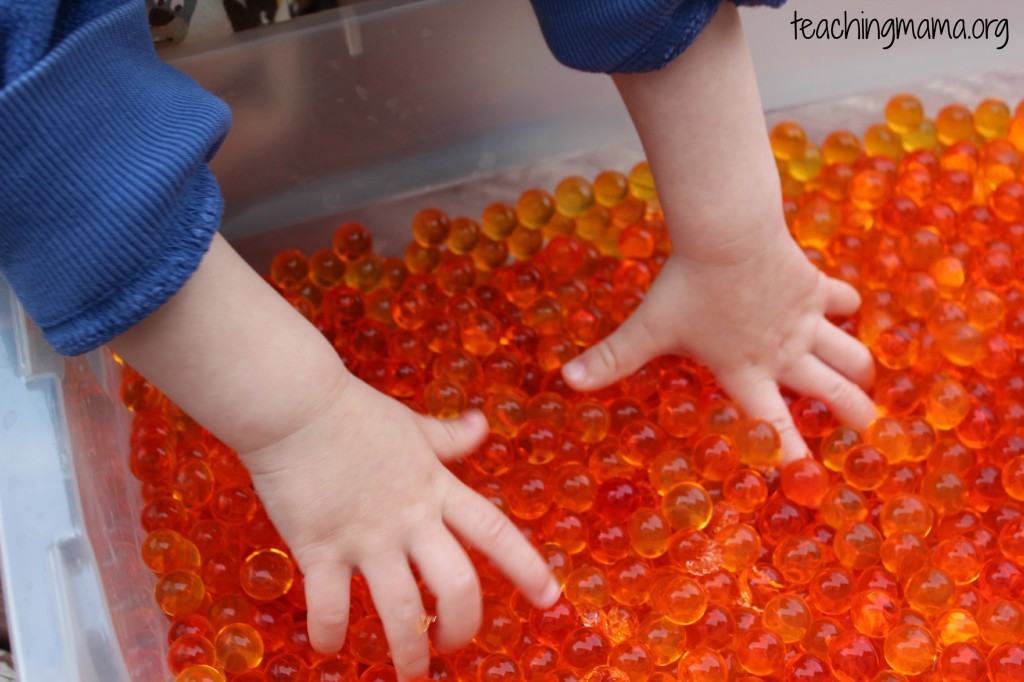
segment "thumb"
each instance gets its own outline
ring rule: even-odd
[[[641,304],[625,322],[609,336],[563,366],[563,377],[572,388],[579,391],[588,391],[600,389],[638,370],[655,357],[662,354],[666,341],[665,334],[651,318],[651,308],[649,300]]]
[[[469,410],[456,419],[442,420],[430,417],[420,416],[420,427],[429,444],[442,461],[459,458],[467,454],[483,442],[488,433],[488,422],[483,413],[478,410]]]

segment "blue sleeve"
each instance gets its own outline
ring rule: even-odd
[[[182,73],[162,63],[153,48],[142,0],[48,1],[0,0],[0,177],[5,179],[0,198],[0,267],[32,319],[59,353],[76,354],[92,349],[134,325],[176,293],[199,264],[220,222],[222,194],[207,164],[231,125],[229,108]]]
[[[628,73],[650,71],[662,68],[672,61],[688,47],[717,11],[721,0],[531,0],[546,40],[555,57],[565,65],[578,70],[608,73]],[[731,0],[734,4],[780,7],[786,0]]]

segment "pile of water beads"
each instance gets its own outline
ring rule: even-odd
[[[812,397],[786,396],[793,414],[816,459],[778,473],[778,436],[767,423],[744,418],[703,368],[682,357],[659,358],[611,388],[587,395],[569,390],[558,368],[621,323],[639,303],[671,249],[648,167],[563,180],[553,193],[530,189],[513,205],[487,206],[479,222],[428,208],[416,215],[404,258],[380,258],[362,224],[342,224],[328,250],[279,253],[268,279],[331,340],[348,367],[370,384],[421,411],[446,419],[473,405],[486,411],[492,431],[484,446],[452,468],[510,516],[539,547],[564,586],[564,597],[548,610],[533,609],[485,562],[478,563],[485,592],[484,624],[472,644],[457,654],[433,658],[430,678],[467,681],[686,681],[1024,680],[1024,353],[1024,183],[1024,107],[986,99],[973,111],[954,103],[929,120],[915,97],[900,94],[863,138],[841,130],[814,145],[796,123],[780,123],[770,133],[782,183],[787,224],[812,263],[859,288],[863,310],[842,325],[872,348],[880,371],[872,394],[885,413],[863,434],[835,423],[825,405]],[[306,634],[302,579],[257,499],[238,459],[128,368],[122,395],[135,414],[130,465],[143,484],[144,561],[159,576],[155,597],[171,619],[169,665],[179,682],[322,682],[394,680],[386,642],[364,585],[354,582],[350,628],[343,653],[326,658],[311,650]]]

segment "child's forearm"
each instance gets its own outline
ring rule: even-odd
[[[753,67],[736,7],[723,2],[714,18],[684,54],[661,71],[613,76],[632,117],[655,177],[674,247],[681,256],[700,260],[742,257],[758,253],[766,237],[784,233],[779,182],[770,147]]]
[[[194,275],[174,297],[139,324],[110,342],[112,348],[201,424],[230,446],[242,452],[268,445],[293,432],[330,401],[349,375],[329,343],[243,261],[219,234]]]

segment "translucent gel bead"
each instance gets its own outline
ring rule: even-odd
[[[885,125],[877,124],[869,127],[865,133],[864,138],[865,150],[867,154],[885,156],[897,160],[903,153],[900,137]]]
[[[905,597],[912,608],[926,615],[936,614],[952,607],[956,588],[955,583],[949,575],[939,569],[931,568],[925,568],[911,576],[905,586]]]
[[[855,446],[861,444],[862,440],[859,433],[850,427],[841,426],[831,430],[824,436],[820,448],[821,459],[826,468],[834,472],[842,471],[842,464],[846,453]]]
[[[978,104],[974,114],[974,123],[975,129],[980,136],[987,140],[998,138],[1004,138],[1008,135],[1011,118],[1010,110],[1006,103],[996,99],[987,99]]]
[[[746,524],[737,524],[721,529],[715,536],[715,541],[721,549],[721,565],[729,571],[740,572],[751,568],[757,560],[760,554],[762,545],[760,536],[754,528]]]
[[[663,591],[653,595],[666,618],[679,625],[690,625],[700,620],[706,612],[708,601],[706,592],[698,582],[688,577],[678,577],[671,580],[663,587]]]
[[[776,158],[786,161],[800,158],[804,155],[807,145],[807,139],[806,134],[801,126],[793,122],[788,121],[777,124],[771,131],[770,136],[771,147]]]
[[[859,138],[849,131],[839,130],[831,133],[826,137],[822,146],[822,154],[826,164],[841,163],[851,164],[858,160],[862,152]]]
[[[175,678],[175,682],[225,682],[225,678],[223,674],[215,668],[208,665],[195,665],[182,670]]]
[[[595,198],[598,204],[605,207],[611,207],[620,203],[628,196],[629,190],[628,181],[624,175],[615,171],[604,171],[595,178],[593,185]]]
[[[823,566],[826,560],[825,552],[821,544],[812,538],[800,536],[789,536],[782,539],[775,548],[772,557],[772,562],[786,580],[791,583],[801,585],[808,583]]]
[[[600,632],[592,628],[584,627],[574,631],[565,639],[561,649],[562,663],[579,672],[601,665],[606,665],[611,651],[611,646],[607,638]]]
[[[837,559],[845,566],[854,570],[862,570],[876,563],[880,557],[882,538],[881,534],[870,524],[863,522],[853,522],[841,528],[837,531],[834,543],[834,549]]]
[[[944,540],[934,547],[932,554],[932,560],[936,567],[950,575],[959,586],[971,583],[978,577],[983,563],[982,556],[978,549],[972,541],[964,537],[954,536]]]
[[[656,510],[648,508],[641,508],[632,514],[629,521],[628,530],[632,549],[641,556],[649,558],[655,558],[662,555],[667,551],[669,538],[672,532],[669,521]]]
[[[637,637],[647,648],[650,652],[656,665],[663,666],[676,662],[684,652],[683,638],[685,632],[682,627],[663,617],[653,613],[640,623]]]
[[[764,607],[763,619],[765,627],[775,632],[789,645],[800,641],[806,636],[811,624],[811,613],[805,601],[797,595],[791,594],[781,594],[771,599]]]
[[[742,512],[749,513],[761,508],[768,496],[769,489],[764,477],[759,473],[751,469],[743,469],[725,480],[722,486],[722,495],[723,499],[733,505]]]
[[[438,247],[445,243],[449,235],[450,229],[450,222],[447,215],[438,209],[427,208],[420,211],[414,216],[412,224],[412,237],[421,247]]]
[[[819,509],[822,519],[833,528],[839,528],[851,522],[864,520],[868,513],[867,502],[863,494],[855,488],[845,483],[838,483],[831,486],[826,492]]]
[[[726,682],[729,678],[729,671],[726,662],[719,653],[705,646],[700,646],[687,652],[679,662],[677,670],[678,679],[687,682]]]
[[[262,639],[253,627],[242,623],[235,623],[224,626],[218,633],[214,643],[216,652],[217,664],[227,672],[234,674],[239,674],[259,665],[263,658],[264,650]]]
[[[976,619],[982,640],[991,646],[997,646],[1008,642],[1019,641],[1024,633],[1024,610],[1018,602],[1006,600],[996,600],[982,605],[977,612]]]
[[[538,229],[544,226],[554,215],[555,207],[555,199],[544,190],[534,189],[522,193],[515,207],[515,213],[518,220],[523,226],[533,229]]]
[[[774,466],[779,456],[781,443],[777,432],[769,423],[761,420],[748,420],[738,425],[734,438],[734,442],[740,454],[741,461],[751,467],[760,468]]]
[[[848,484],[859,490],[866,491],[875,490],[882,485],[889,471],[889,465],[884,455],[875,448],[867,445],[860,445],[852,448],[844,455],[842,473],[844,478]]]
[[[889,535],[882,544],[881,551],[881,560],[886,569],[896,576],[901,578],[908,577],[922,568],[927,564],[929,557],[929,550],[923,538],[915,533],[898,531]]]
[[[816,509],[820,507],[828,488],[829,480],[828,473],[822,464],[811,458],[804,458],[793,461],[783,469],[781,479],[782,490],[787,497],[795,502],[809,508]]]
[[[294,578],[294,568],[290,557],[282,551],[272,548],[253,552],[246,558],[241,570],[241,586],[248,595],[259,600],[273,600],[283,595],[291,588]]]
[[[958,104],[952,104],[941,109],[936,117],[936,125],[938,130],[940,142],[945,145],[949,145],[959,141],[972,140],[974,133],[974,123],[973,116],[967,108]]]
[[[205,590],[202,580],[192,571],[177,570],[166,574],[159,580],[154,588],[156,599],[162,610],[168,615],[174,617],[185,615],[196,611],[202,603],[205,594]]]
[[[870,679],[878,672],[881,666],[881,662],[878,650],[870,638],[855,632],[848,632],[839,636],[832,644],[829,651],[829,662],[836,680],[843,682],[857,682]]]
[[[934,632],[941,643],[946,646],[961,642],[967,642],[978,637],[980,633],[980,629],[972,613],[966,610],[954,608],[943,613],[935,622]]]
[[[931,634],[926,628],[911,624],[904,624],[896,627],[885,635],[884,650],[885,659],[895,671],[908,675],[918,675],[930,669],[936,658],[937,648],[935,641]]]
[[[919,98],[909,94],[899,94],[890,99],[885,108],[885,117],[887,125],[896,133],[902,134],[917,128],[924,119],[924,110]]]
[[[857,593],[851,605],[851,614],[854,626],[861,633],[873,638],[884,637],[899,621],[900,609],[894,597],[887,592],[881,590],[872,589]]]
[[[171,645],[168,652],[168,665],[172,673],[178,674],[190,666],[207,665],[213,665],[215,656],[213,644],[204,636],[197,634],[187,634],[175,640]]]
[[[647,161],[641,161],[631,169],[628,180],[630,194],[635,198],[645,201],[655,200],[657,196],[652,173]]]
[[[911,442],[909,434],[899,420],[887,417],[883,417],[873,421],[868,427],[864,435],[865,442],[880,451],[891,464],[897,463],[907,458],[910,452]]]
[[[697,484],[688,482],[679,484],[667,492],[662,499],[662,512],[676,530],[699,530],[705,527],[710,520],[713,508],[713,502],[705,489]]]
[[[149,533],[143,541],[141,551],[142,557],[147,566],[156,573],[161,574],[179,570],[196,571],[200,568],[201,560],[198,547],[175,530],[167,529],[161,529]]]
[[[987,678],[989,672],[985,655],[974,645],[964,642],[959,642],[948,646],[943,649],[937,661],[936,669],[942,679],[951,682],[974,682]]]
[[[515,230],[517,223],[515,210],[506,204],[500,202],[491,204],[483,211],[481,219],[481,227],[484,234],[492,240],[499,241],[504,240]]]
[[[931,531],[935,518],[934,512],[925,499],[918,495],[912,494],[899,494],[890,498],[882,505],[879,515],[879,522],[883,533],[887,536],[897,532],[908,532],[926,536]]]
[[[756,627],[743,634],[739,639],[736,652],[741,666],[748,672],[754,675],[769,675],[781,670],[784,662],[786,649],[784,640],[776,633],[764,628]]]

